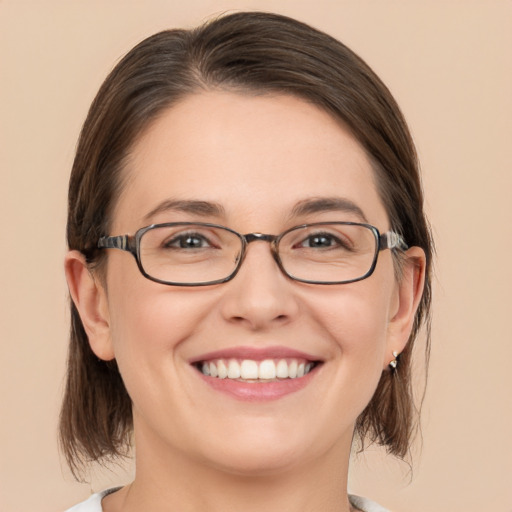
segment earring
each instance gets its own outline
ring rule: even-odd
[[[393,351],[392,353],[394,357],[394,358],[389,364],[390,367],[394,370],[396,369],[398,362],[397,357],[398,359],[399,354],[397,351]]]

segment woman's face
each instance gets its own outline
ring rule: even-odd
[[[342,285],[313,285],[292,281],[281,273],[266,242],[251,243],[239,273],[228,283],[202,287],[165,286],[143,278],[131,254],[116,250],[107,251],[106,290],[100,289],[98,314],[105,328],[89,335],[93,350],[104,359],[115,357],[132,400],[138,456],[166,454],[233,472],[277,471],[349,453],[355,420],[369,401],[394,350],[401,351],[407,339],[410,320],[404,312],[407,294],[395,280],[391,252],[381,251],[374,274],[363,281]],[[328,221],[368,222],[384,233],[391,227],[376,188],[372,169],[363,149],[343,126],[317,107],[291,96],[255,96],[225,92],[208,92],[189,96],[161,115],[135,143],[125,171],[128,179],[113,213],[112,235],[133,234],[137,229],[155,223],[190,221],[220,224],[242,233],[277,234],[299,224]],[[267,359],[278,363],[283,358],[290,365],[313,361],[317,364],[307,376],[276,382],[267,380],[246,382],[202,375],[199,362],[235,360],[252,368]]]

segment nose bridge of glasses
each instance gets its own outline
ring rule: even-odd
[[[271,244],[276,240],[277,236],[278,235],[274,235],[259,233],[251,233],[243,235],[243,237],[247,243],[250,243],[254,241],[263,241],[270,242]]]
[[[268,242],[270,245],[271,252],[274,259],[275,259],[279,266],[281,266],[279,260],[277,248],[277,241],[280,235],[275,235],[259,233],[249,233],[241,236],[244,242],[244,254],[247,247],[251,242],[259,241]]]

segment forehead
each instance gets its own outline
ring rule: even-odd
[[[283,222],[299,203],[314,198],[339,198],[353,202],[362,210],[368,221],[376,224],[386,222],[386,214],[376,189],[373,170],[364,150],[347,129],[338,121],[321,109],[301,99],[286,95],[253,95],[216,91],[191,95],[162,113],[146,130],[134,144],[125,169],[127,179],[114,213],[114,228],[132,230],[154,221],[147,216],[165,201],[202,201],[221,205],[224,221],[235,227],[234,223],[256,223],[258,231],[263,229],[262,223]]]

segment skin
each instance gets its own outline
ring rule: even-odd
[[[400,352],[406,344],[422,290],[425,262],[422,249],[409,248],[400,282],[396,280],[390,250],[381,251],[373,276],[357,283],[329,286],[308,285],[290,280],[280,272],[265,242],[251,243],[239,274],[231,282],[199,288],[170,287],[152,282],[141,275],[130,253],[109,250],[105,283],[89,272],[81,255],[73,250],[66,257],[66,272],[72,296],[79,310],[93,350],[102,360],[116,359],[133,403],[136,453],[136,481],[102,501],[105,512],[145,510],[216,511],[349,511],[346,486],[349,457],[355,421],[369,401],[395,350]],[[335,196],[350,200],[362,210],[366,221],[385,233],[390,223],[375,185],[373,171],[362,147],[339,122],[314,106],[292,96],[255,96],[215,91],[189,96],[160,116],[135,143],[126,170],[128,180],[114,211],[111,235],[129,234],[150,223],[180,221],[216,222],[242,233],[258,232],[276,234],[301,223],[340,220],[363,221],[356,213],[332,210],[292,216],[292,209],[303,200]],[[240,346],[265,348],[276,345],[309,353],[324,362],[305,388],[277,400],[258,402],[238,401],[207,386],[189,360],[207,352]],[[147,214],[169,199],[213,201],[224,209],[217,215],[162,209],[148,219]]]

